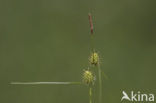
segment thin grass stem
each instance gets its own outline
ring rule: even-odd
[[[89,103],[92,103],[92,87],[89,87]]]
[[[44,85],[42,84],[51,85],[76,85],[74,84],[79,85],[83,83],[80,82],[12,82],[9,84],[18,85]]]
[[[91,51],[94,52],[94,35],[91,35]]]
[[[102,83],[101,70],[100,65],[98,65],[98,70],[99,82],[99,103],[102,103]]]

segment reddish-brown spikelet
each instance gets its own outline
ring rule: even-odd
[[[93,26],[92,17],[91,13],[88,14],[90,26],[91,34],[93,34]]]

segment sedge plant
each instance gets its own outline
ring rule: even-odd
[[[92,19],[92,16],[89,12],[88,17],[89,17],[90,31],[91,35],[90,33],[91,39],[91,54],[89,58],[89,68],[83,71],[82,81],[80,82],[11,82],[11,84],[18,85],[85,85],[89,87],[89,92],[88,90],[89,98],[89,103],[93,103],[93,95],[91,94],[93,94],[92,90],[93,92],[93,88],[95,81],[96,73],[92,71],[95,71],[93,70],[95,66],[98,70],[98,72],[97,76],[98,74],[99,90],[99,103],[102,103],[102,80],[101,73],[102,73],[101,71],[99,59],[99,55],[95,50],[93,41],[94,37],[94,31]],[[104,76],[106,77],[105,74]]]
[[[99,89],[99,103],[102,103],[102,78],[101,73],[102,75],[101,71],[100,64],[99,54],[95,51],[93,39],[94,39],[94,28],[93,24],[92,17],[91,13],[88,14],[89,19],[90,29],[91,43],[91,54],[89,58],[89,62],[92,67],[96,67],[98,70],[98,75]]]

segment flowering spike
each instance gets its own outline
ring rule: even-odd
[[[92,52],[90,57],[89,60],[90,64],[97,66],[99,63],[99,56],[97,52]]]
[[[93,85],[95,79],[92,72],[89,70],[84,70],[83,77],[83,83],[87,84],[88,85]]]
[[[91,13],[88,14],[90,26],[91,34],[93,34],[93,26],[92,17]]]

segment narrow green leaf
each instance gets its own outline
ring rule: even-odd
[[[43,84],[50,85],[70,85],[74,84],[79,85],[83,83],[80,82],[12,82],[9,84],[18,85],[39,85]]]

